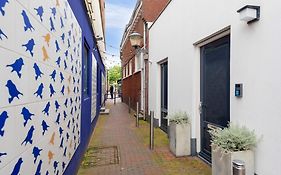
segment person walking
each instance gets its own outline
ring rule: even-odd
[[[111,84],[110,89],[111,99],[113,99],[113,94],[114,88]]]

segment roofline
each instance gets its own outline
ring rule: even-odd
[[[149,31],[151,29],[161,16],[162,14],[170,4],[172,1],[173,0],[169,0],[169,1],[160,13],[154,21],[149,28]]]

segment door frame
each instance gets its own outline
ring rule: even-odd
[[[230,33],[226,34],[228,35],[224,35],[216,39],[212,38],[207,42],[200,46],[200,94],[200,107],[201,109],[199,114],[200,118],[200,150],[199,154],[200,158],[201,158],[208,163],[210,163],[212,162],[211,157],[212,153],[210,151],[210,156],[204,152],[203,151],[204,127],[204,117],[202,112],[202,108],[204,108],[204,103],[202,106],[201,102],[203,101],[204,95],[203,96],[204,91],[204,87],[203,87],[205,83],[204,82],[205,79],[204,74],[204,63],[203,63],[205,58],[204,57],[204,50],[209,47],[213,47],[224,43],[228,41],[229,43],[229,58],[228,81],[227,85],[228,93],[227,92],[228,100],[228,105],[227,103],[228,111],[228,123],[230,120],[230,74],[230,48],[231,40]],[[216,127],[221,127],[221,126],[211,123]]]
[[[167,118],[166,121],[167,119],[167,126],[165,127],[162,126],[162,112],[166,113],[166,117],[168,114],[168,101],[169,103],[168,96],[168,90],[169,92],[168,88],[169,84],[168,86],[169,81],[168,77],[169,73],[168,75],[169,70],[168,67],[169,63],[168,65],[168,60],[167,58],[165,59],[159,63],[160,69],[160,129],[167,133],[168,131],[168,126],[169,122]],[[162,103],[162,94],[163,96],[162,84],[163,80],[161,79],[163,78],[162,75],[162,66],[163,64],[167,64],[167,110],[166,108],[163,112]]]

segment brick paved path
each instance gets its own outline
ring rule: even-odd
[[[109,107],[111,108],[109,116],[104,115],[100,116],[97,126],[88,147],[111,146],[117,146],[119,150],[120,160],[119,164],[93,167],[94,168],[85,168],[81,167],[78,174],[81,175],[149,175],[176,174],[191,174],[180,167],[188,167],[188,164],[183,164],[184,161],[188,161],[192,163],[191,168],[194,175],[201,174],[210,174],[210,168],[199,160],[193,158],[189,160],[191,158],[175,158],[169,151],[167,144],[163,147],[157,147],[157,142],[154,151],[149,150],[147,137],[148,135],[148,125],[145,121],[141,124],[146,128],[135,128],[135,118],[128,114],[128,109],[126,105],[122,103],[118,103],[114,106],[108,99]],[[167,171],[170,165],[176,171]],[[164,133],[160,133],[165,137],[166,137]],[[198,166],[198,161],[201,166]]]

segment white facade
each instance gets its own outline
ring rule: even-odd
[[[168,105],[169,113],[179,110],[188,111],[192,116],[192,138],[197,138],[197,151],[200,151],[200,116],[199,112],[200,94],[200,45],[193,45],[196,43],[225,28],[229,28],[223,35],[230,34],[231,39],[230,58],[230,121],[244,125],[251,129],[254,129],[257,135],[262,138],[255,151],[255,173],[259,175],[274,175],[278,174],[279,158],[281,154],[278,149],[281,147],[281,140],[277,135],[281,130],[280,123],[281,107],[281,94],[279,90],[281,86],[281,82],[279,76],[281,72],[280,66],[281,62],[278,52],[281,48],[280,40],[281,36],[281,26],[279,22],[281,18],[280,8],[281,2],[277,1],[252,1],[233,0],[229,1],[217,0],[211,2],[203,0],[193,1],[177,0],[179,1],[172,1],[159,18],[150,29],[150,51],[149,55],[150,67],[149,92],[149,110],[155,111],[155,117],[160,119],[160,70],[159,61],[168,58]],[[246,5],[257,5],[261,6],[261,20],[250,25],[240,20],[237,10]],[[244,87],[243,98],[236,98],[234,95],[234,85],[237,83],[243,83]],[[205,44],[211,41],[209,39]]]

